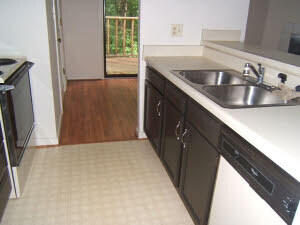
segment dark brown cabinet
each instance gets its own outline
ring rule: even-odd
[[[161,133],[163,109],[163,97],[150,83],[146,81],[145,90],[145,113],[144,130],[158,155],[160,154],[160,147]]]
[[[184,123],[184,115],[187,97],[177,88],[173,85],[168,82],[167,81],[165,89],[165,107],[163,123],[162,140],[162,148],[161,159],[172,181],[176,188],[178,188],[179,184],[181,164],[182,154],[182,149],[181,142],[182,130]]]
[[[181,180],[180,185],[180,191],[183,199],[186,205],[193,217],[195,223],[203,225],[207,224],[211,201],[214,187],[215,179],[219,158],[219,154],[209,142],[187,121],[185,124],[185,136],[183,137],[184,145],[184,155]]]
[[[161,158],[164,164],[171,179],[177,188],[179,184],[179,178],[181,163],[182,152],[181,145],[181,136],[183,124],[183,116],[180,111],[175,108],[172,104],[167,101],[166,100],[165,107],[163,137],[162,153]]]
[[[158,72],[148,66],[146,72],[145,88],[145,92],[144,123],[144,130],[152,145],[158,155],[160,156],[161,137],[162,131],[163,114],[164,106],[164,96],[165,80]]]
[[[147,67],[145,87],[145,105],[144,128],[145,132],[165,167],[174,185],[177,189],[196,224],[204,225],[207,224],[215,180],[216,172],[218,167],[219,155],[215,148],[217,148],[220,131],[220,123],[216,122],[214,117],[197,103],[188,97],[174,85],[167,81],[156,71]]]

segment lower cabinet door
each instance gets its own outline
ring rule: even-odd
[[[161,94],[153,87],[147,82],[146,81],[145,88],[145,114],[144,119],[145,117],[144,126],[144,130],[158,155],[160,155],[160,148],[161,132],[162,124],[163,102],[163,98]]]
[[[181,163],[182,153],[180,137],[181,137],[181,132],[183,125],[183,115],[170,103],[166,100],[165,105],[164,127],[162,137],[163,135],[162,154],[162,160],[175,186],[178,187],[179,183],[179,178]]]
[[[196,224],[207,225],[215,179],[219,158],[219,154],[193,126],[187,122],[184,130],[186,134],[183,139],[184,143],[184,154],[182,174],[180,185],[180,191],[185,204],[193,218]]]

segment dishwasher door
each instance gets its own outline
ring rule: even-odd
[[[221,157],[215,188],[209,220],[209,225],[264,225],[268,224],[277,225],[286,225],[285,221],[259,196],[230,164],[222,157]]]

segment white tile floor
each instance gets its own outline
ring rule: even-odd
[[[17,200],[10,200],[2,220],[2,225],[82,225],[192,225],[193,223],[163,167],[151,147],[148,141],[127,141],[125,142],[116,142],[67,146],[43,149],[37,149],[30,174],[22,198]]]

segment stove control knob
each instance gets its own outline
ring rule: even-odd
[[[289,216],[293,217],[296,211],[298,204],[298,202],[290,197],[286,197],[283,201],[282,199],[282,205],[284,209],[284,210],[288,215],[289,213]]]

